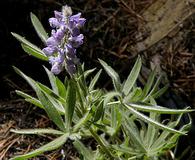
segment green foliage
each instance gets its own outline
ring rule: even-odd
[[[101,74],[102,70],[98,71],[93,77],[92,75],[95,69],[85,71],[84,66],[78,66],[78,73],[69,78],[66,76],[64,82],[44,67],[51,85],[51,88],[34,80],[15,67],[14,68],[17,73],[26,80],[35,92],[37,97],[33,97],[21,91],[16,91],[16,93],[24,98],[28,102],[33,104],[42,109],[44,109],[51,121],[56,125],[57,129],[46,128],[46,129],[39,128],[33,129],[11,130],[13,132],[21,134],[37,134],[39,135],[50,134],[58,136],[53,141],[39,148],[24,155],[20,155],[11,159],[16,160],[22,160],[32,158],[45,152],[53,150],[63,146],[67,139],[71,139],[75,147],[80,154],[80,159],[87,160],[99,160],[112,159],[120,160],[135,159],[142,160],[161,159],[165,153],[173,148],[181,135],[186,135],[190,128],[191,124],[191,120],[182,126],[178,126],[183,114],[187,114],[193,111],[187,108],[180,110],[165,108],[156,104],[155,98],[157,98],[165,92],[168,86],[159,88],[162,76],[156,78],[156,71],[152,71],[143,89],[138,87],[136,83],[141,69],[141,57],[138,58],[127,79],[122,83],[117,72],[102,60],[99,60],[104,69],[113,81],[113,90],[107,91],[103,88],[97,89],[95,86]],[[13,36],[19,40],[24,50],[29,54],[43,60],[47,60],[47,58],[40,49],[17,34],[13,33]],[[31,14],[31,19],[36,31],[44,43],[47,35],[40,22],[34,14]],[[93,150],[86,146],[82,140],[90,137],[98,143],[97,147]],[[171,119],[164,121],[160,115],[165,114]],[[85,80],[90,76],[92,81]]]

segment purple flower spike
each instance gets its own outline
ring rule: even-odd
[[[83,45],[83,38],[84,38],[83,34],[80,34],[80,28],[84,26],[86,20],[85,18],[81,18],[81,13],[75,14],[77,15],[72,15],[72,11],[70,7],[66,6],[62,6],[62,12],[54,11],[54,17],[50,18],[49,21],[50,26],[52,27],[51,35],[52,36],[47,39],[46,44],[47,46],[42,50],[45,54],[45,55],[49,57],[49,62],[52,66],[51,71],[55,74],[59,74],[63,69],[65,67],[67,71],[70,75],[73,75],[76,71],[76,66],[79,62],[79,60],[76,56],[76,48],[78,48],[82,43]]]

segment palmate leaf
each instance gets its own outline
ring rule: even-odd
[[[125,114],[126,113],[122,114],[125,116],[124,119],[125,120],[122,124],[128,133],[127,136],[130,137],[132,138],[130,138],[134,145],[138,147],[136,148],[139,148],[142,153],[146,153],[146,149],[145,148],[144,143],[143,143],[141,138],[137,127],[132,119],[127,117]]]
[[[176,134],[186,135],[185,133],[174,129],[166,126],[156,121],[155,121],[147,116],[145,116],[145,115],[141,113],[129,106],[125,104],[123,104],[132,114],[138,118],[139,118],[145,122],[147,123],[151,123],[153,125],[158,128],[163,129],[172,133],[178,133]]]
[[[15,133],[22,134],[39,134],[37,135],[41,134],[39,135],[44,134],[51,134],[58,135],[62,135],[65,133],[63,132],[58,130],[52,129],[46,129],[39,128],[35,129],[22,129],[18,130],[12,129],[10,131]]]
[[[65,134],[55,139],[49,143],[35,150],[23,155],[14,157],[14,158],[9,159],[12,160],[26,160],[30,158],[34,157],[43,153],[47,151],[51,151],[56,149],[63,145],[66,141],[69,135],[68,133]]]
[[[43,60],[48,61],[48,57],[42,52],[42,50],[35,45],[30,42],[23,37],[15,33],[11,33],[16,39],[22,43],[22,48],[23,46],[24,51],[33,56],[39,59]]]
[[[170,132],[169,132],[165,130],[159,135],[159,136],[153,143],[150,148],[152,152],[158,152],[159,150],[163,150],[164,148],[166,149],[170,147],[171,148],[176,144],[176,140],[178,139],[180,135],[176,134],[170,135]],[[182,126],[179,130],[182,132],[187,133],[189,130],[191,126],[192,122],[190,117],[188,114],[189,119],[189,123],[186,124]],[[182,113],[181,116],[180,114],[176,121],[170,122],[166,125],[171,128],[177,126],[179,123],[182,117]]]
[[[115,88],[116,91],[120,91],[121,87],[121,84],[119,76],[117,72],[114,72],[116,71],[107,64],[107,63],[100,59],[99,60],[100,64],[101,64],[107,73],[111,78],[113,82],[113,84]]]
[[[35,14],[31,13],[30,12],[31,21],[37,33],[41,40],[45,43],[48,38],[48,35],[42,25],[38,18],[37,18]]]
[[[142,61],[141,63],[141,59],[139,56],[135,64],[128,77],[123,87],[122,92],[126,95],[128,95],[130,91],[134,85],[137,79],[141,69]]]
[[[17,74],[18,74],[25,79],[28,83],[33,89],[36,93],[37,95],[39,91],[45,92],[43,93],[47,94],[53,98],[54,98],[62,103],[66,103],[65,99],[53,92],[53,90],[52,90],[46,86],[40,83],[35,81],[31,78],[26,75],[21,71],[18,68],[14,67],[13,67]],[[57,110],[58,108],[58,113],[59,111],[62,115],[64,112],[63,107],[62,110],[60,106],[60,109],[58,106]],[[24,94],[23,95],[24,97]]]

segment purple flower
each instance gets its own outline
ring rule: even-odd
[[[67,58],[66,63],[66,69],[70,75],[74,75],[72,74],[76,73],[76,67],[73,61],[72,60],[68,60]]]
[[[60,26],[60,23],[57,18],[50,18],[49,21],[49,23],[52,28],[56,28]]]
[[[62,19],[63,15],[62,17],[62,12],[56,11],[54,11],[55,18],[59,19],[58,20]]]
[[[63,66],[60,64],[56,62],[56,63],[53,64],[51,70],[51,72],[57,75],[58,74],[62,71]]]
[[[64,26],[60,28],[56,31],[52,33],[53,36],[56,40],[61,41],[65,35],[65,27]]]
[[[76,49],[74,48],[69,44],[67,44],[66,47],[66,55],[70,58],[75,58],[76,54]]]
[[[46,56],[51,56],[55,51],[56,53],[57,49],[56,47],[45,47],[45,49],[44,47],[42,51],[45,53]]]
[[[70,37],[69,39],[70,43],[74,48],[78,48],[82,43],[83,45],[83,41],[84,37],[83,34],[81,34],[75,37]]]
[[[70,75],[74,74],[76,71],[76,66],[79,62],[79,60],[76,56],[76,48],[78,48],[83,42],[84,37],[83,34],[80,34],[80,28],[84,26],[86,20],[85,18],[81,18],[81,13],[75,14],[77,15],[72,15],[72,11],[70,7],[66,6],[62,6],[62,12],[56,11],[54,11],[54,17],[50,18],[49,21],[50,26],[52,27],[51,35],[52,36],[47,39],[46,44],[47,46],[42,50],[45,54],[45,55],[49,57],[49,62],[52,66],[51,71],[55,74],[59,74],[63,69],[65,67],[67,71]]]
[[[46,42],[47,46],[57,46],[59,43],[55,37],[49,37]]]

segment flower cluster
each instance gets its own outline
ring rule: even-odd
[[[77,15],[72,15],[72,11],[70,7],[66,6],[63,6],[61,12],[58,11],[54,11],[54,13],[55,17],[49,19],[50,26],[52,27],[51,37],[48,38],[46,42],[47,47],[43,48],[43,53],[44,51],[45,55],[49,57],[49,62],[50,62],[52,66],[51,71],[55,74],[59,74],[62,70],[64,66],[70,75],[74,74],[76,70],[76,66],[75,66],[79,61],[76,56],[76,50],[83,42],[83,38],[84,38],[83,34],[80,34],[80,28],[84,26],[86,20],[85,18],[81,18],[81,13],[75,14]]]

